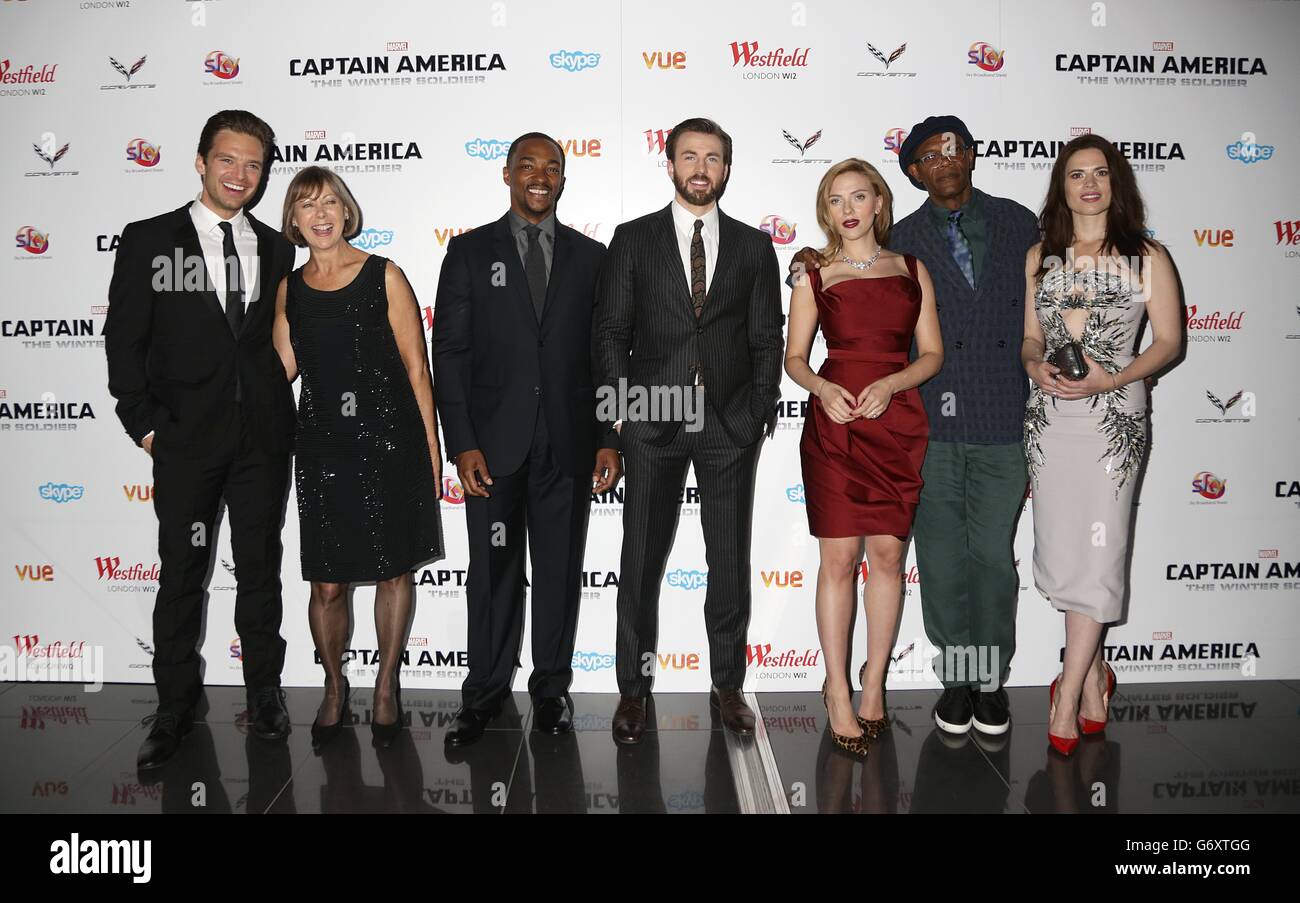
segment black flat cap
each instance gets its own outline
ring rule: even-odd
[[[968,128],[960,118],[950,115],[928,117],[922,122],[914,126],[903,143],[899,153],[899,164],[904,174],[917,189],[925,190],[925,185],[912,177],[908,170],[909,165],[913,162],[917,149],[926,141],[935,135],[950,132],[962,138],[966,147],[973,147],[974,140]]]

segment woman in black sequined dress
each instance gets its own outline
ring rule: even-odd
[[[313,728],[313,739],[322,744],[336,733],[347,703],[348,685],[342,673],[342,657],[349,628],[348,589],[354,583],[376,582],[375,617],[381,669],[376,679],[372,728],[379,740],[389,740],[402,724],[396,677],[413,606],[411,570],[444,554],[439,510],[441,462],[431,378],[419,308],[402,271],[393,262],[363,252],[347,243],[360,229],[360,210],[340,178],[324,168],[310,167],[298,173],[286,191],[283,228],[287,238],[310,249],[310,260],[279,284],[274,341],[290,381],[302,373],[296,444],[296,493],[299,512],[303,577],[312,583],[308,618],[318,654],[326,673],[325,695]]]

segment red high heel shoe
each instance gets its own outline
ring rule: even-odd
[[[1049,687],[1049,727],[1048,736],[1051,747],[1064,756],[1070,756],[1079,743],[1079,737],[1068,738],[1055,735],[1050,732],[1050,723],[1055,713],[1055,692],[1060,679],[1059,675]]]
[[[1103,697],[1103,701],[1106,717],[1099,721],[1088,719],[1080,715],[1078,720],[1082,734],[1091,734],[1101,733],[1108,723],[1109,701],[1115,689],[1117,683],[1115,673],[1108,663],[1102,662],[1107,673],[1108,687]]]

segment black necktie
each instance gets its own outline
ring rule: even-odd
[[[531,224],[524,227],[528,242],[525,264],[525,269],[536,317],[541,321],[547,290],[547,278],[544,253],[539,240],[540,227]]]
[[[219,227],[223,233],[223,255],[226,278],[225,314],[234,335],[239,334],[244,314],[244,292],[242,271],[234,241],[232,227],[229,222],[220,222]]]

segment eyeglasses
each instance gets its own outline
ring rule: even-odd
[[[951,153],[943,152],[930,152],[918,158],[916,158],[914,162],[923,167],[928,167],[934,165],[941,158],[955,158],[965,153],[968,148],[959,144]]]

